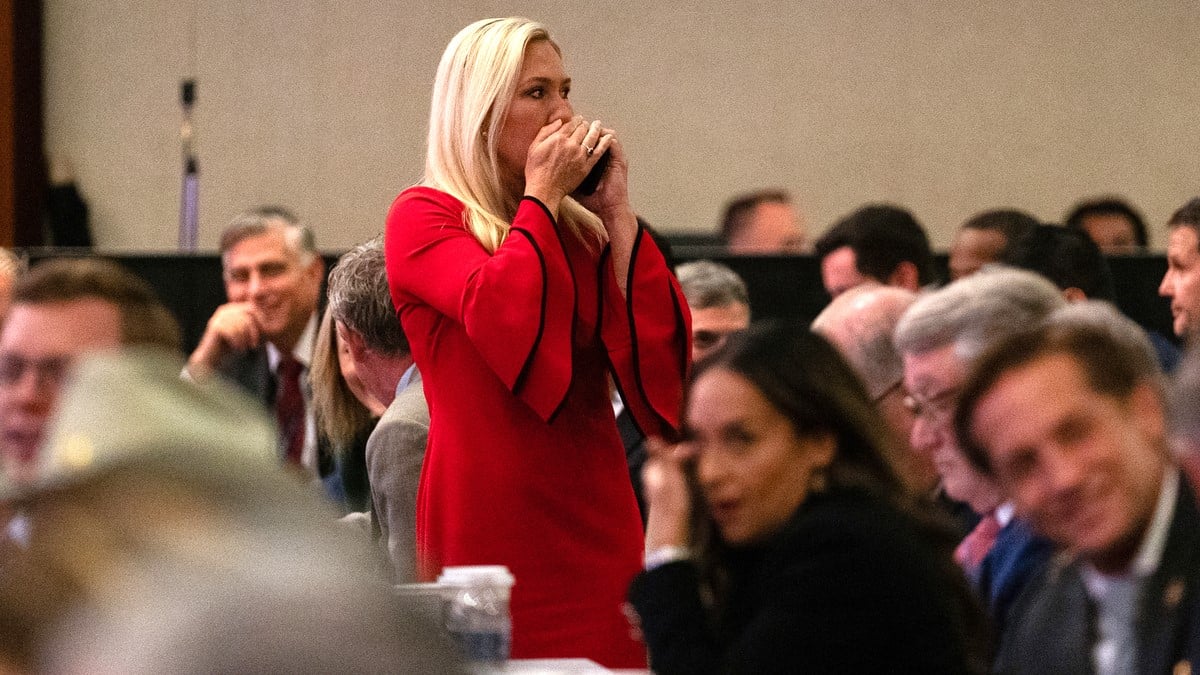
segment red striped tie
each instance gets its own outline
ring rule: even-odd
[[[292,355],[284,355],[278,365],[277,376],[276,414],[285,456],[288,462],[300,465],[305,436],[305,417],[304,402],[300,385],[302,366]]]

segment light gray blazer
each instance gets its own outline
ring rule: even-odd
[[[369,438],[366,448],[366,459],[374,509],[393,569],[395,583],[415,582],[415,529],[416,499],[426,445],[430,418],[419,371],[415,371],[405,390],[400,391],[381,417]]]

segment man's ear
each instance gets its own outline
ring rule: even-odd
[[[901,261],[889,276],[885,283],[888,285],[903,288],[915,292],[921,291],[920,278],[918,269],[914,263],[910,261]]]
[[[1150,439],[1151,443],[1165,445],[1167,434],[1165,405],[1161,394],[1154,384],[1146,381],[1138,384],[1130,394],[1127,401],[1138,428],[1145,437]]]
[[[341,321],[335,321],[335,327],[338,338],[346,347],[349,352],[352,359],[357,363],[361,363],[366,351],[366,345],[362,336],[356,331],[348,328]]]
[[[325,262],[323,256],[316,252],[312,253],[312,260],[306,268],[305,273],[309,278],[315,280],[318,284],[325,279]]]

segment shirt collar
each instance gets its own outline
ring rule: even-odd
[[[407,388],[417,370],[415,362],[408,367],[398,382],[396,389],[396,396],[399,396],[402,391]]]
[[[1164,552],[1178,494],[1180,475],[1178,468],[1169,467],[1164,473],[1154,513],[1128,571],[1121,575],[1105,575],[1086,562],[1080,568],[1084,583],[1091,597],[1103,597],[1112,581],[1119,579],[1141,579],[1152,575],[1158,568]]]
[[[296,344],[291,353],[292,357],[300,363],[307,371],[311,363],[318,320],[317,314],[314,312],[310,317]],[[272,343],[266,342],[266,348],[269,366],[272,372],[276,372],[281,358],[280,350]]]
[[[1148,576],[1158,569],[1164,552],[1171,522],[1173,518],[1179,487],[1180,474],[1176,468],[1169,468],[1165,473],[1154,515],[1132,564],[1132,572],[1141,577]]]
[[[1002,504],[995,509],[994,514],[995,518],[1002,528],[1008,526],[1014,518],[1015,512],[1015,503],[1008,501]]]

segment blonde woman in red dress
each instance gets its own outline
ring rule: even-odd
[[[432,98],[426,171],[421,184],[401,192],[389,212],[386,233],[388,276],[394,302],[424,381],[432,421],[418,499],[417,544],[421,577],[431,579],[448,565],[505,564],[514,572],[512,657],[587,657],[609,667],[645,667],[645,647],[633,639],[621,609],[626,587],[642,565],[642,528],[608,394],[610,373],[643,433],[670,437],[677,431],[688,356],[689,315],[679,287],[647,232],[638,225],[627,194],[627,158],[613,130],[577,116],[568,97],[571,85],[559,49],[542,26],[526,19],[489,19],[468,26],[450,41],[439,66]],[[570,196],[605,152],[611,157],[597,190],[586,198]]]

